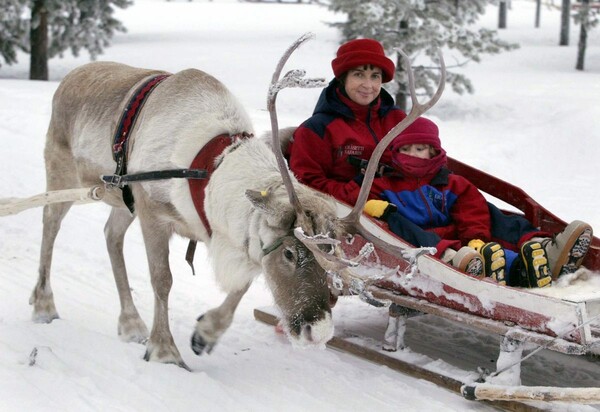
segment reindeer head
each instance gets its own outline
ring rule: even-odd
[[[298,227],[297,216],[287,197],[285,189],[280,186],[262,192],[250,190],[246,191],[246,195],[255,207],[265,215],[265,221],[269,228],[260,235],[264,240],[262,265],[264,274],[276,304],[282,312],[283,325],[292,342],[297,346],[323,345],[331,338],[333,331],[330,304],[331,299],[326,272],[316,259],[314,253],[293,233]],[[298,187],[299,198],[305,212],[301,228],[308,233],[326,233],[335,237],[335,229],[333,225],[336,220],[335,204],[328,197],[304,187]]]

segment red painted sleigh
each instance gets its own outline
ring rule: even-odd
[[[556,293],[549,294],[547,290],[555,287],[538,290],[501,286],[489,279],[478,279],[463,273],[429,255],[423,255],[417,258],[417,272],[408,276],[411,266],[408,260],[376,249],[357,268],[351,269],[358,277],[374,270],[392,275],[369,286],[369,291],[376,299],[390,301],[400,307],[433,314],[461,322],[520,341],[534,343],[552,350],[570,354],[600,353],[600,322],[593,318],[600,314],[600,291],[590,290],[589,295],[582,297],[580,292],[570,297],[566,287],[564,296],[555,297]],[[520,211],[535,225],[546,231],[559,233],[567,224],[544,208],[519,188],[456,160],[449,159],[449,168],[456,174],[464,175],[481,190],[513,206]],[[406,248],[413,247],[389,231],[383,223],[363,215],[360,220],[369,231],[387,242]],[[583,263],[584,268],[600,272],[600,239],[594,237],[589,251]],[[366,241],[358,235],[341,246],[348,257],[357,256]],[[339,204],[340,216],[348,213],[349,207]]]

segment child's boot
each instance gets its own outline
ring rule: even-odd
[[[579,267],[588,251],[593,237],[593,231],[590,225],[581,221],[573,221],[561,232],[556,235],[552,238],[546,238],[539,240],[545,250],[550,268],[554,279],[561,275],[575,272]]]
[[[505,252],[501,245],[495,242],[488,242],[486,243],[479,239],[475,239],[470,241],[468,245],[481,254],[483,261],[484,271],[484,275],[491,278],[502,285],[506,285],[506,265]]]
[[[442,260],[447,263],[451,263],[454,267],[470,275],[477,277],[483,277],[484,273],[482,256],[475,250],[467,246],[463,246],[457,252],[452,249],[447,249],[442,256]]]
[[[488,242],[481,247],[479,251],[483,258],[484,266],[484,275],[491,278],[501,285],[506,285],[505,271],[506,267],[505,253],[501,245],[495,242]]]
[[[551,286],[552,278],[546,253],[540,242],[532,240],[524,243],[520,248],[521,272],[520,286],[531,288]]]

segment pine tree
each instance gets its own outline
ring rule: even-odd
[[[26,50],[26,44],[25,39],[28,29],[28,25],[22,18],[24,12],[26,0],[0,0],[0,55],[5,62],[10,65],[17,61],[17,50]]]
[[[110,44],[110,40],[117,31],[125,32],[126,30],[122,23],[113,16],[115,7],[125,8],[132,4],[133,0],[0,0],[3,12],[0,21],[0,49],[5,60],[9,64],[16,62],[16,50],[21,49],[31,54],[30,78],[48,80],[48,59],[58,56],[62,57],[67,49],[77,57],[82,49],[87,50],[91,59],[95,59]],[[26,9],[30,10],[30,16],[23,14]],[[11,14],[5,16],[5,9]]]
[[[360,0],[331,0],[329,9],[347,14],[347,21],[330,24],[341,29],[344,41],[361,37],[375,38],[381,42],[389,55],[394,54],[394,48],[400,48],[410,57],[415,75],[415,86],[418,93],[431,96],[437,87],[439,79],[439,69],[436,63],[438,50],[444,50],[444,58],[447,64],[447,83],[456,92],[460,94],[474,91],[471,81],[462,74],[452,72],[452,68],[460,67],[471,61],[480,62],[480,54],[494,54],[519,47],[498,39],[496,31],[483,28],[473,28],[474,24],[483,13],[490,0],[378,0],[367,2]],[[396,94],[396,104],[405,109],[408,94],[407,79],[402,66],[398,60],[396,81],[389,87],[391,92]]]
[[[70,49],[74,56],[78,56],[81,49],[86,49],[89,53],[91,58],[95,59],[110,44],[110,40],[117,30],[125,33],[126,29],[121,22],[114,18],[114,7],[125,8],[132,4],[133,0],[46,0],[50,13],[49,26],[50,32],[49,57],[62,56],[65,50]]]

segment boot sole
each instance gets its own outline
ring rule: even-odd
[[[572,233],[568,240],[567,244],[574,244],[568,250],[565,246],[563,253],[560,255],[552,269],[552,279],[556,280],[559,276],[575,272],[580,265],[588,250],[591,243],[592,233],[592,229],[588,226],[584,226],[583,230]]]
[[[484,265],[484,275],[491,278],[501,285],[506,285],[505,272],[505,254],[500,244],[495,243],[489,243],[483,246],[480,252],[483,257]]]

